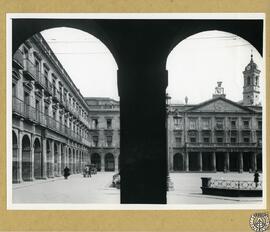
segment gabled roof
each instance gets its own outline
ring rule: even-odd
[[[184,111],[189,112],[230,112],[249,113],[255,113],[257,112],[247,107],[242,105],[235,102],[222,97],[218,97],[206,101],[196,105]]]

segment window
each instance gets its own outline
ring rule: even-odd
[[[49,70],[44,64],[43,68],[44,66],[44,75],[46,78],[47,79],[48,78]]]
[[[12,85],[12,97],[16,97],[17,95],[17,85],[13,84]]]
[[[243,122],[244,128],[249,128],[249,120],[244,120]]]
[[[40,63],[36,58],[35,61],[35,66],[37,75],[39,75],[40,69]]]
[[[231,143],[236,143],[236,137],[231,137],[230,139]]]
[[[112,119],[107,119],[107,129],[112,129]]]
[[[208,137],[204,137],[203,140],[204,143],[209,143],[210,142],[210,138]]]
[[[196,143],[196,137],[190,137],[190,142],[192,143]]]
[[[30,103],[30,99],[29,94],[25,92],[24,95],[24,103],[27,105],[31,104]]]
[[[96,147],[98,146],[98,136],[93,136],[93,146]]]
[[[39,113],[40,109],[40,104],[38,100],[36,100],[36,104],[35,105],[36,111],[38,111]]]
[[[260,120],[257,121],[258,125],[258,129],[260,129],[261,131],[262,127],[262,121]]]
[[[107,146],[110,147],[112,146],[112,136],[107,136]]]
[[[247,85],[250,85],[250,77],[248,77],[247,80]]]
[[[53,119],[56,119],[56,111],[54,109],[53,114]]]
[[[174,117],[173,120],[174,120],[174,124],[175,128],[180,128],[181,123],[182,119],[179,117]]]
[[[243,141],[245,142],[243,143],[249,143],[250,142],[250,138],[248,137],[244,137]]]
[[[236,128],[236,120],[231,120],[231,128]]]
[[[223,143],[223,138],[221,137],[217,137],[217,143]]]
[[[180,146],[181,144],[181,137],[175,137],[176,146]]]
[[[210,119],[203,119],[203,129],[209,129],[210,127]]]
[[[223,129],[223,122],[224,120],[220,118],[217,118],[216,121],[216,129]]]
[[[190,119],[190,129],[194,129],[192,130],[196,129],[196,119]]]
[[[92,119],[92,128],[94,129],[98,129],[98,119]]]

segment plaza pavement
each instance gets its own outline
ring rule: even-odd
[[[173,183],[174,190],[167,193],[167,203],[170,204],[240,204],[254,204],[263,202],[261,197],[226,197],[220,196],[202,195],[201,186],[201,177],[211,177],[215,179],[234,180],[243,180],[252,181],[254,180],[253,173],[226,173],[219,172],[215,173],[170,173],[170,178]],[[260,175],[260,180],[262,180],[262,175]]]
[[[83,178],[81,174],[71,175],[67,181],[62,177],[44,180],[37,180],[33,182],[26,182],[19,184],[13,184],[12,188],[13,194],[13,203],[62,203],[81,204],[85,203],[108,204],[120,204],[120,190],[112,187],[111,188],[112,176],[116,173],[112,172],[99,172],[90,178]],[[262,201],[262,198],[253,197],[251,198],[237,198],[216,196],[202,195],[200,187],[201,187],[201,177],[210,177],[219,179],[248,180],[253,181],[253,174],[245,173],[180,173],[170,173],[170,177],[174,187],[174,190],[167,193],[167,203],[170,204],[255,204]]]

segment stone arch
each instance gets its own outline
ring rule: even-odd
[[[32,179],[32,165],[31,148],[31,144],[29,136],[26,134],[25,134],[22,139],[22,177],[23,181],[31,181]]]
[[[105,171],[115,171],[115,158],[113,154],[111,153],[107,153],[104,158],[105,160],[104,159],[105,163]]]
[[[34,178],[36,179],[40,179],[42,178],[43,168],[43,160],[41,146],[40,140],[37,137],[34,141],[33,147],[34,151]]]
[[[179,153],[176,153],[173,158],[173,170],[176,171],[184,171],[184,161],[183,154]]]
[[[19,171],[20,167],[19,157],[18,146],[18,139],[17,135],[15,131],[12,131],[12,144],[13,148],[12,159],[12,182],[14,183],[18,183],[20,180],[20,175]]]
[[[27,19],[18,19],[13,24],[13,36],[14,38],[12,47],[15,52],[21,43],[34,34],[45,29],[62,26],[70,26],[100,35],[102,31],[107,32],[107,36],[101,36],[107,42],[108,48],[110,43],[117,49],[115,53],[119,62],[118,82],[121,101],[121,136],[121,149],[124,153],[122,154],[121,163],[126,169],[122,169],[121,190],[121,203],[166,203],[166,172],[167,168],[166,159],[166,131],[164,127],[166,118],[165,115],[165,94],[167,73],[165,69],[166,55],[170,53],[174,46],[187,37],[198,32],[215,29],[230,32],[238,35],[245,39],[254,45],[262,55],[262,35],[263,23],[258,20],[147,20],[114,20],[114,22],[108,20],[50,19]],[[141,134],[141,128],[148,128],[149,133]],[[139,127],[134,126],[134,120],[141,122]],[[145,99],[145,95],[150,103],[148,104],[141,104]],[[134,109],[129,105],[136,105],[136,115],[134,115]],[[26,30],[21,30],[21,28],[26,28],[31,23],[31,27]],[[129,162],[130,159],[135,159],[139,162]],[[161,117],[156,117],[157,114],[161,114]],[[142,185],[145,191],[141,192]],[[137,178],[133,178],[136,173]],[[129,194],[131,190],[133,194]],[[147,163],[147,165],[141,165]]]
[[[98,171],[101,171],[101,156],[97,153],[93,153],[91,156],[91,164],[95,164]]]

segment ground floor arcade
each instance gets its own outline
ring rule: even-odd
[[[81,144],[71,141],[65,142],[61,139],[47,137],[37,134],[19,130],[15,128],[12,132],[13,155],[12,156],[12,177],[13,183],[19,183],[23,181],[32,181],[36,179],[43,179],[56,177],[63,175],[63,170],[66,166],[70,168],[71,174],[82,172],[83,167],[85,164],[90,162],[90,157],[88,149]]]
[[[254,172],[255,170],[262,171],[262,151],[222,151],[218,152],[210,151],[189,151],[185,153],[183,152],[178,152],[173,154],[170,158],[170,170],[172,171],[197,172],[210,171],[214,172],[218,171],[225,172]]]

